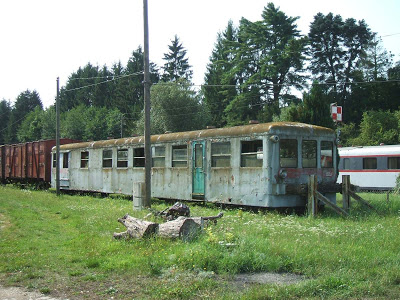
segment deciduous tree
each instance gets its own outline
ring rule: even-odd
[[[198,96],[190,87],[189,83],[184,80],[175,84],[159,84],[152,86],[151,91],[152,98],[151,121],[151,134],[160,134],[168,131],[177,132],[200,129],[205,127],[208,122],[209,118],[208,114],[204,106],[200,101]],[[144,117],[143,113],[141,118],[138,122],[138,131],[143,132]]]

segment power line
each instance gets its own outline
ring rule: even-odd
[[[64,90],[64,92],[69,92],[78,90],[95,86],[106,83],[110,82],[124,78],[132,76],[142,75],[144,73],[142,72],[136,72],[138,73],[126,74],[128,75],[123,75],[107,80],[101,82],[95,83],[80,87]],[[88,78],[75,78],[78,79],[86,79],[101,78],[105,78],[103,77],[90,77]]]
[[[9,124],[4,128],[1,130],[0,131],[1,132],[2,132],[6,130],[10,127],[18,123],[24,119],[25,117],[26,119],[27,114],[21,118],[20,119],[16,121],[11,124]]]
[[[395,36],[396,35],[400,35],[400,33],[392,33],[394,34],[383,35],[385,36],[380,36],[381,38],[386,37]]]
[[[206,87],[204,88],[211,87],[209,88],[216,87],[233,87],[237,88],[246,87],[262,87],[269,86],[273,87],[274,86],[285,86],[290,87],[299,86],[300,84],[278,83],[277,84],[271,83],[263,83],[259,82],[261,83],[256,83],[245,85],[247,84],[239,85],[217,84],[188,84],[189,86],[198,87]],[[386,80],[384,81],[356,81],[348,82],[350,81],[344,82],[317,82],[313,81],[313,84],[322,85],[345,85],[364,84],[387,83],[393,83],[400,82],[400,80]],[[157,85],[166,85],[164,86],[173,85],[180,85],[179,83],[169,82],[163,82],[161,83],[157,83]]]
[[[111,78],[115,80],[118,79],[135,75],[139,75],[143,74],[143,71],[139,72],[138,72],[130,74],[118,75],[119,76],[111,75],[107,76],[91,77],[84,77],[70,78],[68,79],[69,81],[74,80],[82,80],[99,79],[107,79],[111,77]]]

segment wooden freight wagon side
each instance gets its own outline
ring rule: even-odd
[[[5,179],[5,147],[4,145],[0,145],[0,181],[4,181]]]
[[[40,141],[30,142],[4,146],[4,178],[11,180],[23,180],[35,182],[43,181],[50,183],[51,177],[52,158],[51,153],[52,149],[56,144],[56,140],[42,140]],[[68,139],[60,139],[60,145],[76,142],[76,140]]]
[[[23,148],[25,144],[15,144],[13,145],[6,145],[5,148],[5,178],[7,179],[18,178],[24,178],[25,176],[23,160],[24,159],[23,154]]]

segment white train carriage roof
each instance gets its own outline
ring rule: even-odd
[[[223,128],[206,129],[202,130],[182,132],[161,134],[151,136],[151,143],[180,141],[185,140],[195,140],[209,138],[215,138],[241,136],[248,136],[264,134],[286,134],[291,131],[296,131],[298,135],[307,135],[335,137],[335,133],[333,129],[308,124],[292,122],[273,122],[267,123],[255,124]],[[60,146],[60,150],[68,150],[84,148],[99,148],[137,144],[144,144],[144,136],[139,136],[137,137],[132,137],[98,141],[84,142],[64,145]]]
[[[400,145],[382,145],[380,146],[364,146],[350,147],[346,147],[338,148],[339,154],[342,157],[353,157],[358,156],[362,157],[371,156],[390,156],[399,155],[400,157]]]

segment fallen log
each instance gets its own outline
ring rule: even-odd
[[[222,217],[224,213],[220,212],[217,216],[201,217],[187,217],[181,216],[174,220],[159,224],[135,218],[127,214],[122,218],[117,220],[127,228],[126,232],[114,233],[113,237],[116,239],[141,238],[147,237],[153,235],[158,235],[165,238],[171,238],[173,239],[178,238],[187,241],[191,240],[197,236],[208,222],[212,221],[216,223],[218,219]]]
[[[127,228],[127,232],[118,233],[114,233],[113,237],[117,239],[126,238],[141,238],[149,236],[153,234],[156,234],[158,230],[159,224],[139,219],[126,214],[123,218],[117,220]]]
[[[178,219],[170,221],[164,223],[159,225],[158,231],[158,235],[162,237],[169,238],[179,238],[185,241],[191,240],[197,236],[201,230],[201,225],[197,223],[191,218],[179,217]]]

